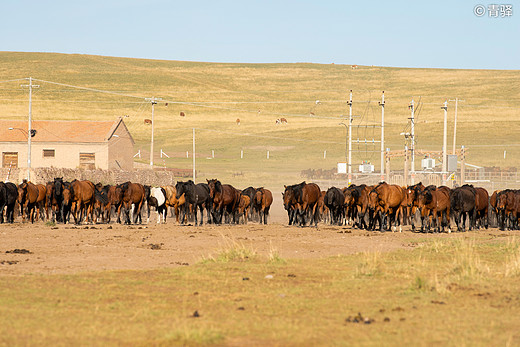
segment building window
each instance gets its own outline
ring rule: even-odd
[[[53,149],[43,149],[43,158],[54,158],[55,156],[55,150]]]
[[[18,166],[18,152],[3,152],[2,155],[2,167],[5,168],[17,168]]]
[[[79,156],[79,167],[80,169],[93,170],[95,169],[95,153],[80,153]]]

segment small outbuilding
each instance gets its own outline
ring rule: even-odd
[[[111,121],[79,121],[47,120],[32,120],[33,137],[31,139],[31,168],[48,167],[92,169],[112,169],[133,170],[134,141],[122,118],[118,118],[115,122]],[[3,168],[27,168],[28,144],[28,122],[20,120],[0,120],[0,149]]]

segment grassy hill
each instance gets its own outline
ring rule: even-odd
[[[484,166],[520,166],[520,141],[516,140],[520,127],[520,71],[388,68],[368,66],[352,69],[350,65],[292,64],[229,64],[150,60],[63,54],[0,52],[0,81],[29,77],[35,78],[40,86],[33,95],[33,115],[35,119],[92,119],[107,120],[126,115],[125,121],[136,142],[136,151],[141,150],[143,164],[149,161],[150,126],[144,124],[144,118],[151,118],[151,106],[143,99],[154,96],[164,99],[155,108],[156,165],[191,169],[192,159],[185,156],[192,147],[192,128],[196,128],[197,168],[206,177],[217,176],[258,185],[268,182],[291,182],[299,180],[299,170],[311,168],[330,169],[345,158],[345,128],[339,124],[348,113],[347,103],[349,90],[353,90],[353,108],[355,128],[353,138],[380,140],[380,129],[364,126],[380,124],[381,110],[377,103],[381,100],[381,91],[385,90],[385,147],[400,151],[406,142],[400,133],[409,131],[409,104],[413,96],[416,104],[420,102],[416,124],[417,148],[428,150],[442,150],[443,112],[440,107],[445,100],[460,99],[458,113],[457,146],[464,145],[469,149],[467,162]],[[28,92],[19,86],[25,81],[0,83],[0,118],[23,119],[27,118]],[[379,169],[380,144],[363,144],[354,146],[353,165],[368,159]],[[453,136],[454,102],[450,100],[448,112],[448,146],[450,150]],[[65,85],[76,86],[114,92],[120,95],[73,88]],[[287,125],[275,125],[275,120],[281,117],[288,119]],[[391,167],[402,169],[402,160],[394,159]],[[159,149],[170,155],[169,159],[159,159]],[[213,149],[216,158],[210,158]]]

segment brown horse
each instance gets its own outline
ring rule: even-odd
[[[318,202],[321,196],[321,191],[318,185],[313,183],[307,184],[305,181],[299,184],[289,186],[285,186],[284,200],[284,204],[289,213],[288,207],[292,205],[294,208],[293,222],[298,222],[302,226],[306,225],[306,215],[311,215],[309,220],[312,225],[313,221],[316,227],[319,219],[319,212],[317,209]],[[290,220],[291,225],[291,216],[289,216]]]
[[[269,213],[270,207],[273,201],[273,197],[271,191],[262,187],[258,188],[254,198],[255,198],[256,206],[260,207],[258,211],[260,218],[260,223],[267,224],[267,220]]]
[[[224,211],[233,216],[233,223],[237,224],[237,216],[236,212],[240,201],[240,195],[239,191],[232,186],[228,184],[221,184],[220,180],[214,179],[210,179],[212,180],[207,180],[210,191],[210,198],[213,202],[213,218],[216,224],[221,224]]]
[[[170,207],[174,211],[176,218],[177,223],[179,223],[179,220],[180,210],[184,205],[186,202],[185,198],[185,194],[182,194],[177,200],[176,196],[176,189],[174,186],[168,185],[166,186],[162,186],[166,193],[166,201],[165,203],[167,207]],[[191,214],[191,206],[189,206],[190,208]]]
[[[476,224],[476,228],[488,228],[489,224],[488,215],[489,199],[489,195],[486,189],[480,187],[476,187],[476,196],[475,207],[476,217],[475,222]]]
[[[405,206],[406,204],[405,213],[405,218],[409,220],[411,224],[412,230],[413,232],[415,229],[415,216],[418,209],[418,197],[421,193],[426,187],[420,182],[416,184],[408,186],[405,191]]]
[[[247,224],[248,220],[249,211],[251,207],[251,199],[246,195],[240,195],[240,200],[238,208],[238,217],[240,222],[240,218],[243,214],[244,218],[244,223]]]
[[[497,207],[499,218],[498,217],[500,230],[504,230],[508,228],[513,229],[514,225],[513,214],[514,209],[515,211],[515,190],[507,189],[502,191],[497,194]]]
[[[369,193],[369,206],[376,214],[379,210],[381,214],[380,231],[383,231],[383,224],[384,226],[389,219],[388,228],[388,230],[392,229],[392,231],[396,231],[396,226],[392,227],[391,225],[392,219],[389,220],[390,215],[394,215],[395,213],[396,224],[399,224],[399,231],[402,232],[402,207],[401,205],[405,197],[405,193],[403,188],[397,185],[390,185],[385,182],[381,182]]]
[[[434,185],[430,185],[423,190],[418,197],[418,206],[421,212],[421,217],[422,223],[421,232],[424,232],[424,220],[429,216],[429,220],[427,224],[427,230],[430,231],[430,228],[433,224],[435,232],[440,232],[442,227],[442,232],[444,232],[444,227],[448,225],[448,232],[451,232],[450,225],[450,201],[451,189],[445,186],[435,187]],[[443,223],[443,216],[446,221],[446,223]]]
[[[95,188],[93,183],[87,180],[83,181],[73,180],[70,184],[70,188],[71,198],[70,196],[71,212],[75,220],[75,224],[79,224],[82,222],[83,216],[87,217],[90,216],[90,222],[93,222],[93,216],[94,194]],[[65,195],[64,200],[65,202]]]
[[[500,190],[495,190],[490,197],[489,202],[490,208],[491,206],[491,214],[492,220],[491,225],[495,227],[499,224],[498,218],[497,199],[497,195],[502,191]]]
[[[36,213],[36,220],[37,222],[41,213],[43,220],[43,213],[46,197],[46,187],[40,184],[36,185],[29,181],[24,180],[18,187],[18,202],[21,209],[21,213],[23,221],[25,221],[24,209],[32,224],[34,221],[34,213]]]
[[[299,204],[297,200],[293,190],[292,191],[292,186],[284,186],[285,190],[282,194],[283,201],[284,207],[286,210],[288,214],[289,221],[289,225],[296,224],[298,219],[297,213],[295,212],[299,210]]]
[[[122,202],[119,208],[118,213],[123,207],[126,217],[125,224],[131,224],[130,211],[133,204],[133,214],[134,224],[141,223],[142,221],[141,216],[141,212],[142,206],[145,200],[145,190],[142,184],[136,183],[126,182],[117,186],[121,189],[122,197]]]
[[[57,214],[58,216],[59,214],[59,204],[56,196],[55,189],[56,191],[54,182],[48,182],[46,185],[46,196],[45,205],[46,219],[49,220],[49,210],[53,211],[52,212],[51,216],[52,218],[52,222],[55,222]]]

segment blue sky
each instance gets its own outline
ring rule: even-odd
[[[520,69],[520,1],[422,1],[350,1],[260,0],[166,1],[160,0],[138,1],[131,0],[47,1],[4,0],[1,4],[2,12],[0,24],[0,50],[9,51],[75,53],[155,59],[220,62],[268,63],[285,62],[303,62],[437,68]],[[486,9],[491,4],[513,4],[513,15],[508,18],[490,18],[487,13],[481,17],[474,15],[474,7],[481,3]]]

